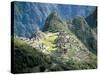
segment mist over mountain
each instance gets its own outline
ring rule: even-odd
[[[90,6],[86,6],[72,5],[68,5],[56,4],[40,3],[22,2],[15,2],[14,5],[14,33],[19,36],[28,37],[30,37],[34,30],[35,32],[36,28],[38,28],[42,30],[44,27],[46,19],[50,13],[55,12],[57,12],[61,18],[61,19],[65,20],[68,19],[72,19],[78,16],[82,16],[86,17],[90,15],[95,9],[96,7],[91,6],[90,8]]]

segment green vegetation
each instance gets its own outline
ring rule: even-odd
[[[15,38],[11,40],[14,41],[14,55],[15,59],[14,61],[15,67],[14,71],[17,73],[32,72],[36,72],[53,71],[58,71],[73,70],[90,69],[96,69],[97,67],[97,56],[95,53],[96,49],[96,34],[94,30],[90,29],[87,23],[84,18],[85,17],[78,17],[71,21],[64,22],[58,17],[57,13],[53,12],[55,13],[51,13],[47,18],[46,22],[44,26],[44,32],[40,31],[38,31],[34,32],[31,38],[32,39],[29,39],[25,38],[24,40],[19,37],[13,37]]]
[[[91,29],[86,21],[84,17],[77,17],[71,21],[73,22],[69,24],[69,28],[78,38],[79,39],[83,42],[81,43],[85,43],[84,44],[88,49],[89,50],[96,54],[97,54],[97,49],[96,45],[97,47],[96,41],[97,43],[97,37],[96,32],[93,32],[95,31]]]
[[[17,37],[17,39],[15,36],[14,41],[14,46],[15,54],[14,58],[15,56],[15,62],[17,62],[13,64],[15,64],[15,69],[13,70],[17,73],[33,72],[37,72],[52,71],[57,71],[70,70],[87,69],[93,69],[97,68],[97,61],[96,57],[93,53],[89,52],[89,55],[87,52],[89,51],[85,51],[83,50],[82,52],[82,49],[86,49],[87,50],[84,45],[80,43],[80,41],[74,36],[75,35],[71,36],[71,40],[68,40],[71,42],[67,43],[67,45],[66,49],[68,50],[67,53],[63,54],[58,52],[58,47],[56,47],[58,36],[57,38],[57,33],[53,33],[49,32],[51,33],[47,32],[45,36],[47,37],[45,39],[41,39],[39,43],[37,43],[38,46],[41,42],[42,43],[45,45],[47,49],[45,51],[37,49],[38,48],[32,47],[24,41]],[[75,40],[79,42],[78,43],[74,43],[72,40],[73,39],[77,39]],[[71,48],[69,45],[69,43],[73,46]],[[80,45],[78,46],[83,48],[79,48],[77,47],[78,45]],[[36,40],[35,41],[36,43]]]
[[[23,41],[17,38],[14,38],[14,46],[15,54],[14,52],[15,56],[14,55],[15,59],[15,64],[14,62],[15,66],[15,70],[14,68],[15,73],[19,73],[30,72],[38,72],[43,70],[41,69],[39,68],[43,66],[44,70],[48,65],[49,67],[49,65],[51,62],[49,57],[48,57],[43,53],[38,50],[37,50],[34,48],[33,48],[27,44]],[[39,69],[35,70],[35,68],[36,67]]]
[[[52,33],[47,33],[46,36],[46,38],[42,40],[42,42],[46,47],[48,52],[49,51],[50,52],[57,49],[56,46],[55,42],[57,38],[57,35]]]
[[[50,14],[47,18],[44,26],[44,30],[43,31],[57,32],[62,31],[66,31],[67,30],[66,26],[60,18],[61,17],[58,17],[57,13],[54,12]]]

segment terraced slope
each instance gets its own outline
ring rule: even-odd
[[[28,69],[23,69],[23,73],[24,72],[39,72],[41,71],[40,67],[44,68],[43,72],[44,71],[57,71],[68,70],[85,69],[93,69],[97,67],[96,64],[97,66],[97,59],[95,54],[94,54],[86,48],[84,44],[78,39],[77,38],[74,34],[69,31],[67,32],[59,32],[55,33],[49,32],[44,32],[46,33],[41,32],[40,33],[43,33],[44,36],[38,39],[32,40],[37,37],[34,37],[30,39],[25,38],[23,39],[19,37],[16,37],[15,44],[15,50],[20,50],[18,51],[23,53],[23,54],[20,55],[23,56],[23,55],[26,57],[21,57],[21,58],[26,60],[25,64],[28,65],[26,68],[29,67]],[[36,65],[37,66],[31,65],[34,63],[38,63],[38,61],[40,61],[41,59],[41,63]],[[19,56],[17,54],[16,56],[17,62],[19,62],[18,60],[21,60]],[[17,66],[21,65],[17,63],[16,63]],[[30,56],[29,58],[25,58],[28,56]],[[40,54],[38,52],[39,50]],[[36,67],[37,69],[37,70],[35,69]],[[23,51],[25,52],[24,54]],[[16,53],[19,54],[21,53]],[[43,63],[42,65],[40,64]],[[39,33],[37,34],[39,35]],[[28,62],[29,60],[29,64]],[[22,61],[21,63],[23,63]],[[23,68],[23,66],[21,67]],[[37,58],[34,58],[35,57]]]
[[[37,30],[33,32],[31,36],[27,38],[23,37],[14,36],[14,38],[12,38],[14,41],[14,46],[15,54],[14,52],[15,62],[17,62],[13,64],[15,64],[15,69],[13,70],[17,73],[24,72],[36,72],[53,71],[59,71],[85,69],[93,69],[97,68],[97,57],[96,52],[97,50],[96,45],[97,47],[96,42],[97,42],[96,35],[95,31],[91,29],[90,28],[87,23],[84,17],[77,17],[71,21],[69,20],[67,23],[63,20],[60,17],[56,12],[52,12],[47,18],[45,23],[43,31],[41,31],[37,26]]]

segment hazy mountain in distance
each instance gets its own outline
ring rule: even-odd
[[[49,14],[53,12],[57,12],[61,18],[65,20],[67,19],[71,19],[77,16],[83,16],[85,17],[92,13],[94,11],[95,7],[91,6],[90,8],[90,6],[86,6],[72,5],[67,5],[57,4],[41,3],[24,2],[23,2],[14,2],[14,33],[19,36],[28,37],[30,37],[34,30],[36,26],[36,24],[39,28],[40,29],[42,30],[45,23],[45,21]]]

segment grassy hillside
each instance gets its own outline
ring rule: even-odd
[[[35,72],[44,71],[46,67],[47,68],[51,62],[49,56],[48,58],[45,54],[38,50],[34,48],[33,48],[27,44],[23,41],[18,38],[14,38],[14,46],[15,54],[14,52],[15,56],[14,54],[15,60],[15,64],[14,62],[15,68],[14,70],[16,74],[17,73],[31,72]]]
[[[43,33],[42,31],[38,29],[38,30],[33,32],[32,36],[30,38],[20,37],[15,36],[13,40],[14,42],[14,55],[15,59],[14,61],[15,67],[14,71],[17,73],[28,72],[32,72],[57,71],[74,70],[91,69],[96,69],[97,67],[97,57],[96,53],[97,49],[97,38],[95,31],[91,29],[84,18],[85,17],[76,17],[76,18],[72,20],[68,20],[67,23],[60,18],[57,13],[53,12],[47,18],[44,26]]]
[[[96,55],[95,55],[88,50],[81,42],[82,41],[78,40],[76,36],[69,32],[68,34],[67,32],[67,36],[71,37],[69,38],[69,42],[67,44],[66,42],[66,47],[64,47],[68,50],[67,51],[66,53],[63,53],[63,51],[59,52],[59,47],[57,47],[58,40],[57,42],[58,38],[59,40],[58,33],[56,33],[46,32],[44,37],[46,38],[42,39],[42,37],[39,41],[37,40],[34,41],[30,44],[25,41],[25,40],[20,39],[20,37],[15,37],[14,40],[15,59],[15,71],[16,73],[29,72],[35,72],[52,71],[58,71],[69,70],[86,69],[95,69],[97,66],[97,62],[96,62],[97,60]],[[39,47],[40,46],[42,45],[42,47]],[[36,47],[37,45],[38,47]]]

